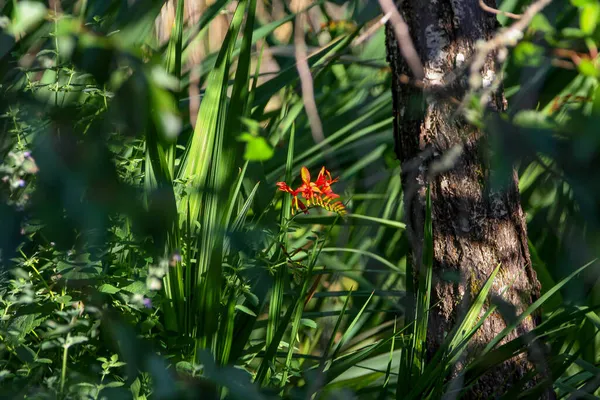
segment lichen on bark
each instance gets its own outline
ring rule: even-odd
[[[489,40],[497,28],[495,16],[485,13],[474,0],[402,0],[399,8],[409,26],[413,41],[424,67],[425,76],[423,83],[426,90],[402,83],[402,75],[412,75],[402,56],[393,30],[388,25],[387,34],[388,61],[392,70],[395,149],[402,166],[402,176],[408,232],[413,250],[413,260],[421,260],[425,186],[428,182],[431,188],[434,246],[434,280],[431,304],[438,304],[430,311],[427,348],[430,355],[437,349],[496,266],[501,264],[501,270],[493,284],[492,293],[518,314],[538,298],[540,289],[529,255],[525,217],[520,204],[517,172],[502,180],[502,185],[491,185],[493,174],[486,163],[488,150],[483,132],[467,123],[447,97],[430,94],[443,87],[443,92],[461,100],[468,91],[468,76],[449,81],[445,78],[473,55],[477,40]],[[504,391],[525,375],[533,364],[523,355],[509,360],[481,378],[467,394],[469,398],[485,398]],[[496,312],[488,317],[472,340],[463,363],[474,357],[481,348],[506,327],[509,316]],[[490,54],[481,72],[484,85],[491,83],[499,70],[494,54]],[[450,153],[454,154],[454,166],[432,175],[432,165]],[[532,330],[537,320],[528,317],[502,343]],[[488,107],[491,112],[501,111],[504,106],[502,92],[492,94]],[[457,281],[447,277],[460,276]]]

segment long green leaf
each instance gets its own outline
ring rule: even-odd
[[[211,337],[216,333],[219,317],[221,295],[224,236],[228,203],[232,196],[229,189],[233,180],[239,153],[239,146],[235,139],[238,132],[235,127],[247,95],[250,48],[248,44],[251,38],[244,38],[242,54],[238,66],[233,91],[238,97],[229,102],[227,97],[228,79],[235,43],[247,10],[247,26],[253,27],[254,19],[255,0],[243,0],[238,5],[213,70],[209,78],[205,95],[200,107],[196,128],[184,155],[178,175],[178,179],[188,183],[182,194],[181,208],[189,209],[190,215],[181,214],[183,224],[188,217],[192,222],[192,235],[199,235],[195,254],[196,264],[187,268],[194,268],[188,315],[190,322],[191,334],[197,338],[196,352],[212,343],[213,350],[218,347]],[[199,228],[194,224],[199,221]],[[213,339],[218,341],[218,335]]]
[[[488,344],[484,349],[483,354],[487,353],[492,349],[507,335],[511,332],[526,318],[539,308],[568,282],[588,267],[597,261],[593,260],[575,271],[566,277],[550,289],[531,305],[510,324],[509,324],[492,340]]]

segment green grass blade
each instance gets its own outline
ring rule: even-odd
[[[272,96],[286,86],[299,79],[298,72],[295,65],[284,70],[275,77],[257,88],[256,105],[265,106]],[[358,31],[357,29],[354,33],[334,40],[315,53],[311,54],[308,58],[308,63],[311,68],[322,67],[332,62],[334,57],[349,46],[356,35]]]
[[[363,226],[380,225],[403,230],[407,228],[404,223],[388,219],[375,217],[364,215],[350,213],[345,215],[343,219],[340,220],[340,224],[354,226]],[[299,224],[306,224],[310,225],[317,224],[329,225],[338,217],[334,216],[312,216],[301,216],[296,218],[295,222]]]
[[[283,370],[280,384],[280,388],[283,388],[287,382],[288,374],[291,369],[291,365],[292,359],[294,352],[294,347],[299,330],[300,325],[300,321],[302,317],[302,311],[303,311],[301,307],[297,307],[294,315],[292,321],[292,328],[289,341],[289,345],[288,350],[285,361],[285,365]]]
[[[391,371],[395,347],[396,331],[397,333],[396,318],[394,321],[394,327],[393,334],[390,346],[390,352],[383,385],[382,385],[380,394],[378,399],[383,400],[387,398],[388,391],[388,387],[390,380]]]
[[[235,140],[238,133],[233,124],[239,124],[239,114],[230,114],[240,111],[239,103],[245,104],[248,84],[248,73],[244,74],[244,69],[249,70],[249,54],[248,38],[244,38],[245,47],[237,69],[237,75],[232,92],[242,98],[234,99],[229,105],[227,94],[229,73],[236,41],[247,10],[247,25],[253,27],[255,0],[239,2],[213,70],[209,78],[205,95],[200,107],[197,125],[184,155],[178,175],[179,179],[188,183],[186,190],[182,194],[182,206],[190,210],[190,216],[182,215],[182,218],[190,218],[192,222],[192,235],[197,235],[198,239],[195,256],[196,264],[187,268],[194,268],[193,280],[195,285],[188,297],[191,301],[189,316],[195,320],[190,325],[193,335],[198,338],[196,348],[196,358],[199,354],[198,350],[210,346],[216,351],[218,336],[212,337],[217,331],[219,318],[221,295],[224,236],[228,202],[232,197],[229,189],[233,182],[240,146]],[[199,222],[199,227],[194,223]]]
[[[165,1],[142,0],[136,2],[129,8],[124,8],[114,27],[113,31],[117,32],[114,36],[116,42],[123,48],[131,48],[137,45],[144,43],[149,40],[150,35],[154,28],[155,21],[158,16]]]
[[[279,345],[288,327],[293,314],[294,315],[296,308],[300,307],[300,302],[296,301],[294,305],[289,307],[284,315],[281,319],[278,327],[272,338],[270,343],[265,352],[263,359],[260,364],[254,380],[255,384],[262,386],[267,376],[268,376],[270,360],[274,359],[278,350]]]
[[[305,299],[311,284],[311,279],[304,279],[304,282],[297,296],[293,296],[292,304],[287,309],[285,314],[281,319],[276,331],[272,338],[271,343],[267,346],[266,350],[255,377],[255,383],[261,386],[264,384],[265,379],[268,375],[270,362],[272,363],[277,354],[280,343],[285,333],[289,327],[292,317],[296,313],[298,308],[303,309]],[[306,277],[311,276],[313,271],[320,251],[321,245],[311,253],[310,262],[307,268]]]
[[[406,331],[410,328],[412,328],[412,325],[407,325],[393,335],[395,336],[377,342],[360,349],[347,354],[345,354],[339,357],[332,362],[327,374],[326,382],[331,382],[347,371],[353,368],[358,364],[371,357],[382,352],[386,347],[390,345],[391,341],[397,339]],[[409,338],[403,338],[403,343],[412,339]]]
[[[181,77],[182,57],[183,35],[183,28],[184,20],[183,22],[185,0],[179,0],[177,3],[176,14],[174,23],[166,52],[165,64],[167,72],[175,77],[179,81]]]
[[[184,44],[182,46],[182,62],[187,62],[191,54],[191,50],[201,37],[201,35],[208,26],[220,13],[231,0],[218,0],[203,11],[198,21],[192,29],[185,31],[182,39]]]
[[[348,248],[327,247],[322,249],[322,253],[331,252],[341,252],[354,253],[362,255],[373,259],[379,262],[391,270],[401,274],[405,273],[401,269],[384,258],[374,253],[365,250]]]
[[[350,288],[348,295],[347,295],[341,310],[337,319],[333,330],[332,330],[330,338],[323,357],[323,361],[329,358],[330,353],[334,353],[339,347],[335,345],[335,339],[336,335],[339,330],[347,309],[351,296],[352,296],[353,288]]]
[[[182,69],[182,47],[184,18],[184,10],[185,0],[180,0],[177,2],[176,15],[168,45],[165,61],[165,65],[167,73],[175,77],[177,81],[177,102],[181,94],[179,85],[180,85]],[[165,149],[166,156],[171,175],[174,176],[175,170],[176,143],[173,143]]]
[[[229,206],[224,220],[226,227],[233,226],[241,215],[238,213],[235,221],[231,221],[234,211],[238,206],[238,199],[240,196],[241,191],[246,172],[248,168],[248,161],[246,161],[239,174],[234,185],[228,205]],[[248,204],[245,211],[247,212],[250,206],[251,202],[249,203],[246,199],[246,204]],[[256,188],[259,183],[255,185]]]
[[[432,271],[433,269],[433,239],[432,224],[431,197],[430,188],[428,185],[426,197],[425,223],[424,227],[423,258],[419,272],[419,288],[417,294],[417,301],[414,338],[415,362],[419,376],[423,372],[426,360],[425,349],[427,334],[428,320],[431,297]]]
[[[223,316],[223,320],[220,327],[220,339],[218,343],[218,360],[220,360],[221,365],[227,365],[229,362],[229,358],[232,347],[234,330],[236,298],[231,294],[227,301],[226,311]]]
[[[346,330],[339,342],[337,343],[335,348],[331,356],[333,358],[335,358],[342,348],[351,338],[351,333],[353,332],[353,328],[359,320],[367,308],[370,302],[373,297],[374,293],[371,294],[361,309],[346,329]],[[350,298],[350,294],[347,297],[348,300]],[[343,313],[339,316],[342,317]]]
[[[542,295],[546,292],[548,288],[552,288],[555,284],[555,282],[547,267],[543,261],[539,256],[537,250],[530,239],[528,242],[532,263],[538,279],[542,288]],[[560,292],[556,292],[553,296],[548,299],[544,305],[544,314],[558,309],[563,303],[563,299]]]
[[[189,58],[191,45],[199,39],[201,33],[212,19],[225,7],[230,0],[219,0],[204,13],[198,24],[198,28],[193,32],[185,37],[185,41],[183,58],[184,62]],[[273,33],[276,29],[294,19],[297,14],[291,13],[282,18],[254,29],[252,36],[252,45],[254,45],[260,40],[265,38]],[[210,71],[214,68],[216,61],[218,55],[210,54],[202,61],[200,67],[201,71]],[[305,12],[323,2],[323,0],[318,0],[300,12]],[[237,46],[231,55],[235,56],[238,54],[240,50]]]
[[[492,272],[470,307],[462,322],[457,326],[449,336],[451,339],[448,345],[449,359],[449,363],[454,363],[460,355],[462,351],[467,345],[467,340],[473,333],[473,328],[478,320],[482,323],[485,319],[479,317],[483,308],[496,276],[501,268],[500,263]]]
[[[256,194],[260,185],[260,182],[257,182],[248,196],[246,200],[239,211],[235,219],[231,225],[231,231],[235,232],[241,230],[246,219],[248,213],[254,200]]]
[[[491,274],[469,308],[462,321],[454,327],[436,353],[423,372],[422,377],[415,383],[414,388],[406,398],[420,398],[433,387],[440,388],[449,372],[469,343],[470,339],[484,322],[487,317],[495,310],[495,306],[492,305],[485,315],[480,318],[481,311],[485,303],[493,284],[495,278],[500,269],[500,265],[498,265]]]
[[[556,284],[555,286],[550,289],[531,305],[521,314],[517,317],[515,321],[502,330],[484,349],[483,354],[487,353],[497,345],[505,336],[511,332],[526,318],[538,309],[567,283],[576,276],[590,266],[594,264],[597,260],[593,260],[575,271]]]
[[[279,320],[283,304],[285,285],[288,277],[287,264],[283,264],[276,272],[275,281],[270,300],[266,342],[268,347],[271,343],[275,334],[276,330],[279,325]],[[283,203],[279,219],[281,228],[280,237],[281,244],[287,252],[288,242],[288,235],[287,228],[291,215],[291,198],[286,192],[283,197]],[[288,154],[286,164],[286,181],[289,182],[291,181],[294,151],[295,130],[292,128],[288,149]],[[280,258],[285,256],[282,251],[278,249],[275,254],[276,259]]]
[[[427,333],[428,315],[430,304],[432,272],[433,266],[433,243],[430,190],[428,185],[426,196],[426,201],[423,248],[422,253],[422,258],[417,265],[412,266],[413,273],[407,267],[406,279],[407,293],[410,293],[414,273],[417,277],[418,285],[414,300],[414,314],[410,312],[412,305],[409,300],[407,304],[407,323],[414,322],[412,340],[410,345],[403,353],[399,369],[396,393],[399,400],[401,394],[411,390],[422,374],[425,366],[425,350]]]
[[[147,127],[145,140],[144,187],[146,194],[147,206],[149,210],[156,210],[157,214],[156,218],[164,220],[163,226],[165,230],[154,238],[156,251],[154,255],[157,263],[160,258],[167,258],[180,249],[180,237],[176,198],[173,186],[173,162],[171,158],[174,153],[170,153],[170,149],[174,149],[173,145],[162,140],[166,137],[164,130],[161,134],[160,113],[168,111],[157,106],[152,121]],[[174,268],[170,268],[164,279],[164,290],[166,301],[165,322],[168,330],[180,331],[185,317],[184,300],[183,273],[181,263],[177,262]],[[157,87],[148,79],[151,102],[168,106],[172,98],[167,92]]]

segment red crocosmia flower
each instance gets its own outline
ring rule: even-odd
[[[328,201],[339,197],[339,195],[335,194],[331,188],[330,184],[337,182],[339,178],[332,179],[329,171],[322,167],[321,171],[320,171],[315,184],[319,187],[321,192],[325,197]]]
[[[301,186],[294,190],[284,182],[276,182],[279,190],[290,193],[293,197],[292,202],[292,210],[296,210],[301,209],[304,213],[308,213],[308,208],[297,198],[301,194],[306,201],[308,206],[317,205],[329,211],[333,211],[342,215],[346,213],[345,207],[341,201],[331,202],[340,196],[332,191],[331,184],[337,182],[339,178],[332,179],[330,172],[323,167],[319,173],[316,181],[312,182],[309,170],[305,167],[301,167],[301,176],[302,182]]]
[[[300,193],[300,189],[294,190],[290,187],[284,182],[277,182],[276,184],[278,187],[280,191],[289,192],[292,196],[292,210],[296,210],[301,209],[304,213],[308,213],[308,210],[306,206],[298,199],[298,194]]]
[[[310,173],[306,167],[302,167],[301,170],[302,185],[297,189],[307,201],[307,205],[310,206],[311,202],[318,205],[319,198],[321,191],[319,187],[315,183],[311,182]]]
[[[277,182],[276,184],[281,192],[282,191],[287,192],[293,195],[297,195],[297,192],[293,190],[284,182]]]

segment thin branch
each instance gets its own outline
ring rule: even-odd
[[[401,53],[411,70],[414,76],[417,80],[421,80],[425,77],[423,65],[411,39],[408,26],[400,14],[392,0],[379,0],[380,5],[385,15],[390,14],[390,19],[398,44]]]
[[[512,25],[509,29],[515,29],[521,32],[525,30],[535,16],[543,10],[547,6],[553,1],[551,0],[538,0],[529,6],[519,21]]]
[[[487,12],[498,15],[502,15],[516,20],[521,19],[522,15],[520,14],[516,14],[504,11],[491,7],[484,3],[484,0],[479,0],[479,4],[482,9]]]
[[[472,88],[476,89],[481,86],[482,82],[480,72],[484,66],[488,55],[492,52],[510,47],[515,46],[523,36],[523,33],[534,17],[553,1],[551,0],[538,0],[529,6],[520,19],[509,27],[501,30],[493,38],[486,42],[480,42],[477,47],[475,56],[470,68],[470,83]]]
[[[302,95],[304,105],[308,118],[313,138],[316,143],[323,142],[325,138],[321,121],[318,112],[315,99],[313,81],[308,62],[307,46],[304,37],[304,27],[306,23],[306,13],[302,12],[296,16],[296,22],[294,32],[294,37],[296,65],[301,83]]]
[[[367,40],[380,28],[386,24],[389,20],[392,14],[393,13],[389,12],[382,16],[374,23],[363,33],[352,42],[352,46],[358,46],[363,43]]]
[[[576,66],[571,62],[565,60],[557,59],[551,59],[551,64],[556,67],[571,70],[575,70]]]

